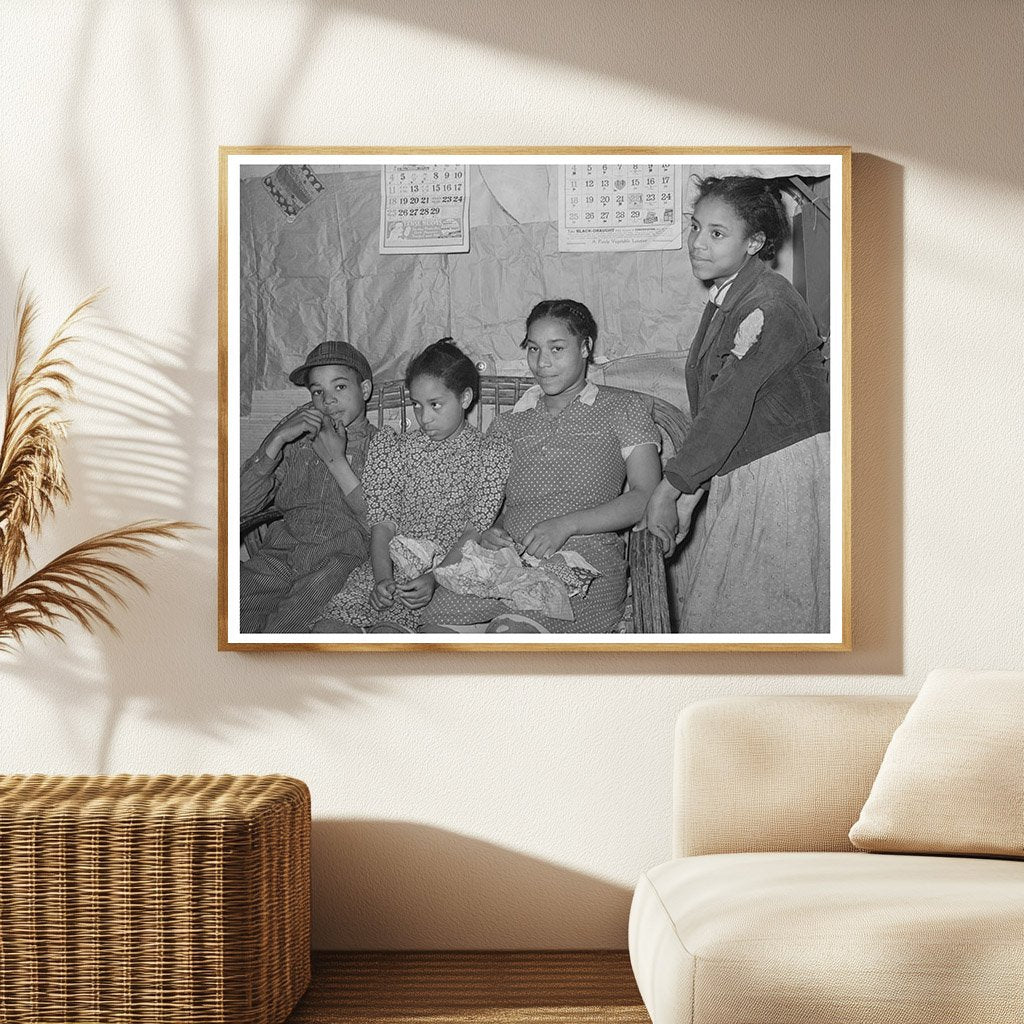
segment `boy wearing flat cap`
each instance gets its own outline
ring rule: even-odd
[[[292,383],[309,389],[311,401],[286,417],[271,431],[241,469],[241,510],[243,515],[273,507],[283,516],[270,524],[258,551],[240,566],[240,631],[244,633],[306,633],[326,602],[341,589],[350,572],[369,556],[369,540],[365,502],[360,481],[370,440],[375,431],[366,418],[366,403],[372,391],[372,370],[366,358],[349,343],[330,340],[315,347],[289,377]]]

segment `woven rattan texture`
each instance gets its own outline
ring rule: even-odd
[[[12,776],[0,778],[0,1022],[7,1024],[276,1024],[284,1020],[310,981],[310,801],[305,784],[283,776],[130,776],[84,777]]]

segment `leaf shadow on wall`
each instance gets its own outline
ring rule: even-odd
[[[191,252],[198,257],[190,275],[180,275],[175,332],[147,337],[106,321],[93,327],[75,353],[78,406],[85,415],[73,424],[63,455],[75,498],[70,509],[60,513],[34,552],[39,563],[53,551],[120,522],[149,517],[203,519],[214,528],[165,547],[154,559],[133,562],[150,593],[125,590],[126,608],[113,610],[121,638],[102,631],[91,638],[70,624],[66,644],[32,641],[5,664],[3,670],[47,698],[64,733],[59,746],[66,756],[95,770],[169,770],[166,761],[146,762],[147,752],[135,751],[136,764],[125,764],[116,751],[118,731],[129,708],[153,720],[186,727],[196,738],[223,738],[233,729],[254,728],[275,712],[316,721],[319,709],[348,706],[384,688],[353,673],[325,681],[311,672],[308,656],[278,654],[274,672],[244,669],[252,655],[216,655],[216,493],[217,437],[216,374],[209,369],[216,343],[217,283],[215,157],[202,130],[215,119],[204,87],[206,52],[197,13],[190,4],[176,3],[150,21],[131,19],[124,27],[143,34],[154,59],[140,63],[148,79],[139,83],[143,95],[162,96],[175,88],[192,129],[182,143],[173,201]],[[113,166],[98,149],[93,131],[96,76],[101,74],[108,13],[98,6],[82,18],[64,101],[63,165],[73,202],[63,233],[67,247],[64,271],[83,295],[105,281],[125,279],[118,255],[96,244],[96,226],[138,211],[131,201],[111,209],[95,179]],[[327,10],[309,8],[289,75],[274,87],[253,136],[272,138],[315,55]],[[109,294],[109,305],[146,304],[148,296],[161,294],[146,281],[164,270],[163,248],[146,249],[153,261],[136,267],[138,295]],[[260,765],[242,753],[238,763],[212,763],[208,754],[198,759],[184,745],[179,770],[277,770],[275,763]],[[173,46],[184,72],[176,81],[164,78],[160,50]],[[22,272],[2,245],[0,263],[9,292]]]
[[[318,820],[313,822],[312,851],[313,888],[317,895],[314,908],[313,946],[322,949],[411,949],[576,948],[579,943],[579,917],[586,916],[589,934],[604,936],[597,948],[625,948],[631,889],[487,842],[415,822],[367,820]]]
[[[274,713],[313,718],[320,708],[346,706],[383,687],[353,675],[326,681],[312,673],[302,655],[279,658],[278,673],[217,671],[216,659],[241,655],[215,655],[217,612],[210,566],[216,563],[215,529],[186,535],[181,541],[164,546],[153,559],[134,559],[132,566],[147,584],[148,593],[124,587],[125,607],[112,610],[120,639],[102,629],[90,640],[73,623],[66,628],[67,648],[52,641],[30,641],[4,669],[63,709],[76,709],[76,715],[61,715],[68,728],[62,748],[100,773],[116,770],[160,771],[160,764],[114,764],[118,728],[129,707],[152,719],[186,727],[195,737],[223,738],[233,729],[258,727],[259,720]],[[69,510],[58,515],[44,539],[48,545],[68,546],[119,521],[156,517],[176,518],[215,503],[216,495],[192,496],[196,475],[209,478],[217,457],[215,423],[202,430],[201,394],[213,385],[186,362],[192,346],[187,338],[147,339],[100,321],[89,328],[75,352],[77,395],[85,416],[73,423],[63,457],[74,495]],[[257,770],[251,760],[238,765],[191,761],[184,747],[182,770]],[[200,635],[180,633],[182,624],[204,623]],[[96,727],[95,707],[102,707],[102,725]],[[74,734],[73,722],[80,721],[83,735]],[[50,556],[40,547],[36,563]],[[272,762],[260,770],[278,770]]]
[[[422,652],[336,655],[313,653],[215,654],[217,613],[211,568],[215,563],[215,531],[192,535],[138,568],[152,586],[150,595],[128,594],[128,608],[116,616],[124,639],[98,636],[102,668],[75,649],[56,678],[49,671],[53,650],[32,647],[10,669],[63,708],[106,702],[98,737],[67,735],[64,746],[103,772],[113,767],[116,731],[128,707],[139,708],[152,720],[185,726],[197,736],[220,737],[233,729],[253,727],[275,711],[316,721],[318,709],[394,697],[406,683],[432,677],[485,677],[512,672],[518,679],[584,675],[612,680],[623,677],[627,656],[629,676],[807,676],[900,674],[903,660],[903,396],[903,170],[867,153],[854,155],[853,257],[852,520],[854,651],[848,654],[651,652],[626,655],[599,652],[551,653]],[[71,513],[60,518],[60,539],[69,544],[116,521],[153,516],[174,518],[214,508],[215,494],[197,492],[197,479],[210,479],[217,458],[216,425],[210,405],[201,397],[215,392],[213,374],[195,365],[195,341],[184,335],[149,340],[107,324],[93,337],[80,376],[79,396],[97,425],[74,428],[65,453],[76,494]],[[182,636],[166,626],[201,622],[201,632]]]
[[[110,769],[117,726],[128,705],[141,704],[153,719],[184,725],[200,736],[218,736],[275,712],[315,718],[316,708],[346,706],[430,676],[490,676],[513,663],[517,677],[577,676],[770,674],[811,675],[899,673],[902,666],[902,459],[903,169],[872,156],[856,154],[853,167],[854,431],[853,466],[854,652],[848,655],[548,654],[419,653],[336,657],[310,654],[216,654],[215,534],[193,535],[138,569],[152,585],[151,595],[128,594],[129,607],[116,617],[124,639],[101,636],[84,644],[73,630],[58,673],[53,645],[34,645],[6,669],[40,690],[60,709],[109,701],[98,739],[86,714],[79,735],[68,735],[67,750],[94,751],[96,771]],[[54,535],[68,544],[119,521],[151,516],[199,518],[213,526],[217,445],[215,374],[208,369],[216,335],[213,158],[201,131],[190,132],[177,199],[198,264],[175,314],[178,333],[148,338],[110,326],[95,359],[83,366],[82,400],[102,422],[90,434],[74,431],[65,452],[77,497]],[[67,102],[67,188],[77,197],[68,229],[68,270],[78,276],[82,294],[108,278],[117,258],[95,243],[92,228],[103,217],[102,198],[89,174],[94,164],[88,84],[97,72],[97,27],[86,17]],[[254,138],[278,141],[291,90],[315,53],[331,4],[308,9],[293,71],[267,100]],[[186,67],[188,116],[198,127],[211,122],[210,99],[204,99],[201,36],[188,5],[176,4],[177,40]],[[577,59],[555,37],[533,27],[511,39],[511,23],[493,24],[486,11],[458,29],[509,49],[530,49],[561,63]],[[350,3],[347,7],[410,20],[438,13],[438,24],[455,30],[446,8]],[[649,80],[648,62],[624,59],[627,50],[607,55],[606,68],[631,80]],[[16,280],[15,255],[0,248],[4,275]],[[757,94],[774,119],[787,105]],[[662,76],[650,81],[680,91],[686,80]],[[998,158],[991,141],[978,154],[990,163]],[[838,130],[857,131],[857,122],[834,121]],[[136,268],[141,280],[159,268],[149,264]],[[658,19],[680,17],[661,9]]]

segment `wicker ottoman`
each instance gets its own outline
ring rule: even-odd
[[[305,784],[284,776],[134,776],[88,777],[0,776],[0,1020],[6,1024],[86,1024],[280,1024],[289,1014],[310,980],[310,800]]]

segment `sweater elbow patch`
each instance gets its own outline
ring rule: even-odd
[[[735,355],[737,359],[742,359],[761,336],[764,325],[764,314],[761,308],[756,308],[743,320],[737,329],[731,354]]]

